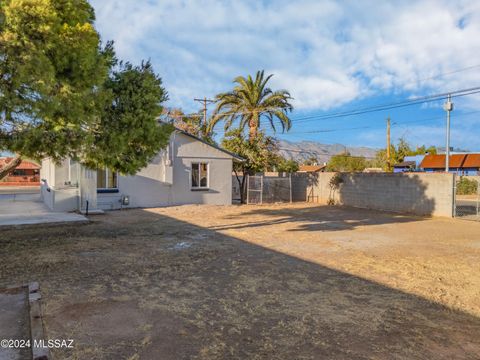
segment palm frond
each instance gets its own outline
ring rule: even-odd
[[[257,131],[261,128],[261,119],[266,118],[275,132],[276,129],[275,120],[279,120],[282,130],[289,130],[291,127],[291,121],[286,113],[293,111],[293,107],[290,102],[292,98],[287,90],[280,90],[274,91],[268,87],[268,83],[274,74],[271,74],[265,77],[264,69],[256,73],[255,80],[250,74],[247,77],[239,76],[234,79],[235,85],[232,91],[216,95],[217,105],[212,114],[211,125],[213,128],[219,122],[224,121],[225,129],[229,129],[237,120],[241,131],[247,127],[253,129],[250,136],[256,136]]]

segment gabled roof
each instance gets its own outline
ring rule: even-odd
[[[323,170],[327,167],[324,165],[300,165],[299,168],[298,172],[318,172]]]
[[[480,154],[452,154],[449,158],[449,166],[452,168],[480,168]],[[446,154],[440,154],[438,155],[426,155],[419,167],[426,169],[445,169],[445,162]]]
[[[405,161],[398,163],[394,165],[394,168],[399,168],[410,167],[414,167],[416,166],[416,162],[414,161]]]
[[[236,160],[242,162],[246,161],[245,160],[245,159],[236,154],[222,148],[217,145],[209,143],[202,139],[198,137],[180,129],[176,127],[175,126],[175,130],[180,133],[201,142],[206,145],[210,146],[218,150],[231,156]]]
[[[22,161],[16,168],[16,170],[39,170],[41,167],[37,164],[26,160],[22,160]],[[0,158],[0,168],[1,168],[10,163],[13,159],[12,157],[3,157],[5,158]]]

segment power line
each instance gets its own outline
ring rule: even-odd
[[[428,102],[437,101],[448,97],[449,94],[453,94],[452,97],[468,96],[473,94],[480,93],[480,86],[471,88],[456,90],[450,92],[430,95],[402,101],[400,102],[386,104],[382,104],[374,106],[355,109],[348,111],[334,113],[317,116],[304,117],[305,122],[320,119],[327,119],[350,116],[379,111],[408,106]],[[251,113],[251,111],[247,112],[230,112],[230,114],[244,114]],[[292,123],[299,123],[302,118],[292,119]],[[222,135],[222,129],[220,132],[215,132],[219,135]],[[283,134],[293,136],[288,132]],[[225,134],[225,130],[223,130],[223,136]],[[418,123],[418,120],[413,121]]]
[[[376,126],[365,126],[346,128],[328,129],[310,130],[312,131],[295,132],[297,131],[283,133],[283,135],[289,136],[293,134],[310,134],[325,133],[347,131],[358,130],[378,128],[383,127],[383,125],[378,125]],[[395,120],[395,122],[392,126],[396,125],[400,126],[404,124],[415,123],[421,123],[430,121],[435,120],[444,120],[444,116],[441,117],[437,116],[433,117],[408,121]],[[473,114],[480,113],[480,110],[461,114],[458,114],[455,116],[456,118],[464,116],[468,116]]]
[[[205,96],[203,99],[195,98],[194,97],[194,101],[203,103],[204,107],[203,108],[203,112],[204,124],[206,127],[207,123],[207,104],[210,103],[214,103],[217,101],[209,99],[208,100]]]
[[[433,76],[421,79],[415,81],[415,83],[434,79],[439,78],[444,76],[458,73],[470,70],[475,68],[479,68],[480,66],[480,64],[476,64],[478,65],[474,65],[463,68],[458,69],[443,73],[438,74]]]
[[[413,81],[411,83],[416,83],[434,79],[449,75],[466,71],[474,69],[480,67],[480,64],[474,65],[438,74],[433,76],[428,77]],[[476,89],[480,89],[480,87],[476,87],[468,89],[457,90],[441,94],[433,95],[425,97],[426,98],[433,96],[434,97],[442,96],[442,98],[436,100],[440,100],[443,98],[447,98],[448,94],[452,94],[460,92],[464,92],[468,90]],[[195,98],[194,101],[198,101],[203,102],[207,101],[211,103],[217,102],[215,100],[205,99],[199,99]],[[240,114],[249,114],[253,111],[247,111],[245,112],[238,112]],[[304,117],[302,118],[297,118],[294,120],[302,120],[310,117]],[[233,114],[237,112],[225,112],[224,114]],[[189,114],[188,116],[199,116],[201,115],[195,114]],[[417,99],[412,99],[409,101],[414,101]],[[419,100],[422,98],[416,98]],[[269,108],[264,109],[268,110]],[[319,115],[322,116],[324,115]]]
[[[314,120],[320,120],[351,116],[380,111],[393,109],[396,108],[410,106],[427,102],[431,102],[446,99],[450,93],[452,97],[460,97],[480,93],[480,86],[472,88],[459,90],[450,92],[414,98],[409,100],[405,100],[400,102],[383,104],[340,112],[321,115],[314,115],[301,118],[292,119],[292,121],[305,123],[303,122]]]
[[[371,129],[379,129],[384,127],[383,123],[378,125],[360,126],[356,127],[344,128],[340,128],[324,129],[305,131],[300,131],[286,132],[281,135],[284,136],[302,138],[300,135],[317,134],[324,134],[336,132],[344,132],[360,130]],[[407,121],[397,120],[392,124],[392,128],[397,126],[401,127],[406,124],[417,124],[421,125],[423,123],[429,122],[437,120],[444,120],[444,116],[442,117],[437,116],[428,118],[418,119]],[[480,111],[467,112],[469,113],[457,114],[455,117],[457,118],[474,114],[480,113]],[[268,128],[263,130],[266,133],[274,134],[276,133],[272,130]],[[219,130],[221,131],[216,131],[216,134],[220,135],[225,133],[224,129]]]
[[[322,120],[346,117],[368,113],[381,111],[410,106],[428,102],[438,101],[447,98],[450,93],[452,97],[460,97],[480,93],[480,86],[471,88],[456,90],[448,92],[420,97],[393,103],[389,103],[354,109],[341,112],[319,115],[315,115],[303,117],[293,118],[291,120],[293,124],[309,122],[315,120]],[[235,112],[231,111],[216,115],[217,117],[220,116],[238,114],[239,116],[253,113],[251,111]],[[191,116],[199,116],[198,114],[194,114]],[[267,107],[265,111],[270,110]]]

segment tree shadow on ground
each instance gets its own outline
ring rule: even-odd
[[[208,227],[213,230],[222,230],[252,228],[290,223],[297,223],[296,227],[286,231],[334,231],[353,230],[361,226],[366,226],[396,223],[402,223],[422,221],[427,218],[417,216],[407,215],[341,206],[335,206],[321,205],[304,208],[300,208],[292,215],[292,208],[288,206],[277,205],[277,208],[267,207],[256,207],[252,209],[245,205],[245,211],[239,214],[226,216],[233,224]],[[244,218],[248,218],[254,216],[259,217],[255,221],[245,222],[234,222]]]
[[[334,269],[261,247],[215,231],[151,211],[127,210],[108,213],[90,225],[66,229],[62,227],[5,231],[0,241],[1,250],[8,248],[9,253],[0,266],[0,283],[34,280],[40,280],[47,311],[45,319],[48,335],[53,338],[67,335],[75,340],[75,350],[57,349],[54,354],[59,358],[78,356],[101,359],[137,357],[143,359],[387,359],[472,359],[480,357],[480,319],[460,311],[455,311],[417,296],[393,289]]]

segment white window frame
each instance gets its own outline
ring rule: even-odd
[[[68,158],[68,179],[65,185],[68,185],[78,187],[78,173],[76,177],[77,181],[75,184],[72,184],[72,167],[77,164],[78,164],[78,162],[74,160],[71,159],[73,158]]]
[[[210,186],[210,163],[205,161],[196,161],[191,163],[190,171],[190,189],[193,191],[209,190]],[[206,164],[207,172],[207,182],[206,186],[200,186],[200,175],[199,178],[199,186],[193,186],[192,178],[193,176],[193,165],[199,165],[199,169],[201,164]]]
[[[97,184],[97,190],[118,190],[118,172],[114,172],[116,173],[116,186],[114,187],[109,187],[109,178],[108,173],[112,171],[111,170],[107,168],[103,168],[105,169],[97,169],[97,177],[98,175],[98,171],[103,170],[105,173],[105,179],[106,187],[99,188]]]

